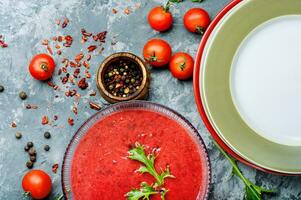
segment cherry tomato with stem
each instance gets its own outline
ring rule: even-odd
[[[185,26],[187,30],[194,33],[203,34],[209,25],[210,23],[210,17],[207,11],[201,8],[192,8],[185,13],[183,21]]]
[[[29,195],[33,198],[36,199],[42,199],[48,196],[51,191],[51,186],[52,184],[50,176],[48,174],[41,170],[32,170],[25,174],[24,178],[23,176],[22,185],[24,192]]]
[[[148,17],[148,21],[150,25],[154,30],[162,32],[165,31],[169,30],[171,27],[173,22],[173,18],[172,15],[169,10],[170,4],[169,0],[168,3],[167,2],[166,6],[159,6],[155,7],[149,12]]]
[[[180,80],[186,80],[192,77],[193,73],[194,61],[192,57],[188,54],[183,52],[180,52],[173,55],[169,64],[169,67],[171,72],[174,77]]]
[[[55,68],[55,62],[53,58],[50,55],[46,54],[36,54],[32,59],[29,65],[29,71],[32,76],[33,77],[38,80],[47,80],[51,77],[54,72]]]
[[[165,40],[159,39],[155,38],[157,39],[152,39],[148,41],[145,45],[143,49],[143,55],[145,60],[151,65],[158,68],[163,67],[168,64],[171,58],[172,52],[172,50],[170,46]]]

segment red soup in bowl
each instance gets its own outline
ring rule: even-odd
[[[198,133],[188,121],[174,111],[157,104],[140,101],[134,101],[113,105],[92,116],[76,133],[68,147],[65,156],[62,174],[63,190],[67,199],[84,200],[106,200],[137,199],[141,199],[147,195],[152,200],[162,199],[162,195],[167,200],[198,200],[207,198],[210,179],[210,167],[209,162],[204,144]],[[170,174],[163,178],[164,174]]]

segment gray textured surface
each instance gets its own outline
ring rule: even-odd
[[[43,1],[37,0],[26,1],[16,0],[1,0],[0,5],[0,29],[9,44],[9,48],[0,49],[0,84],[4,84],[6,91],[0,95],[0,199],[14,200],[23,199],[22,194],[21,181],[23,174],[27,171],[24,165],[28,158],[24,152],[23,147],[27,141],[33,141],[38,149],[38,161],[35,167],[45,170],[53,177],[53,190],[49,200],[61,193],[60,173],[55,174],[51,172],[51,166],[55,163],[61,163],[65,149],[72,135],[85,120],[95,112],[87,106],[88,98],[100,102],[100,96],[90,97],[86,94],[93,89],[96,90],[95,77],[89,80],[90,88],[82,93],[83,97],[79,106],[79,115],[75,117],[71,110],[73,100],[67,99],[62,92],[53,90],[44,83],[34,81],[27,72],[27,66],[30,59],[36,53],[45,52],[45,48],[39,44],[41,39],[65,33],[71,33],[75,41],[73,47],[64,52],[70,57],[79,52],[81,47],[79,43],[80,34],[79,30],[83,27],[94,32],[105,30],[109,31],[107,42],[103,54],[93,59],[91,74],[95,74],[97,67],[104,57],[118,51],[130,51],[141,56],[141,50],[147,39],[154,37],[162,37],[171,43],[174,51],[186,51],[195,56],[200,37],[186,32],[181,21],[184,12],[191,6],[200,6],[206,8],[212,17],[230,0],[207,0],[201,4],[193,4],[188,1],[172,8],[175,18],[175,24],[172,31],[163,34],[159,34],[151,30],[146,22],[146,14],[151,7],[164,1],[158,0],[48,0]],[[210,154],[213,175],[212,188],[210,199],[243,199],[243,186],[237,178],[229,178],[231,171],[230,164],[217,151],[213,146],[212,139],[203,124],[195,106],[191,81],[180,82],[172,78],[168,70],[153,70],[150,100],[169,106],[187,117],[198,130],[204,139]],[[245,175],[258,184],[270,188],[278,188],[279,193],[271,199],[301,199],[301,177],[280,177],[263,173],[242,165],[240,166]],[[51,117],[56,113],[59,117],[56,127],[42,126],[40,122],[44,113]],[[68,17],[71,21],[66,29],[57,28],[54,24],[55,18]],[[18,94],[22,89],[29,94],[29,98],[24,102],[19,101]],[[27,110],[23,108],[26,103],[33,103],[39,105],[39,110]],[[51,131],[53,137],[47,141],[42,137],[45,130]],[[75,125],[71,128],[66,121],[69,116],[76,118]],[[20,141],[13,138],[16,131],[23,132],[23,137]],[[42,149],[45,144],[49,144],[52,148],[47,154]],[[128,6],[133,12],[129,15],[124,15],[123,10]],[[17,129],[9,128],[12,121],[17,121]],[[115,46],[110,46],[111,40],[114,36],[118,42]],[[119,12],[114,16],[110,10],[115,7]],[[141,3],[141,8],[133,9],[137,3]],[[59,83],[58,77],[53,78]],[[59,98],[54,97],[59,94]]]

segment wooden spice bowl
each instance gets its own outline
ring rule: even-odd
[[[107,101],[111,103],[113,103],[132,100],[142,100],[147,98],[149,93],[150,78],[150,74],[146,64],[142,59],[135,55],[131,53],[125,52],[119,52],[111,55],[104,60],[100,66],[97,73],[97,86],[99,90],[102,97]],[[105,77],[106,69],[113,63],[121,60],[129,62],[130,62],[136,65],[140,70],[142,74],[142,79],[141,84],[137,90],[133,93],[126,97],[115,96],[109,91],[107,89],[105,85]]]

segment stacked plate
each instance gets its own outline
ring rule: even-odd
[[[224,149],[234,157],[242,162],[256,168],[270,173],[296,175],[301,174],[301,33],[301,0],[233,0],[221,11],[212,23],[203,37],[197,56],[194,77],[194,84],[196,101],[202,118],[213,137]]]

